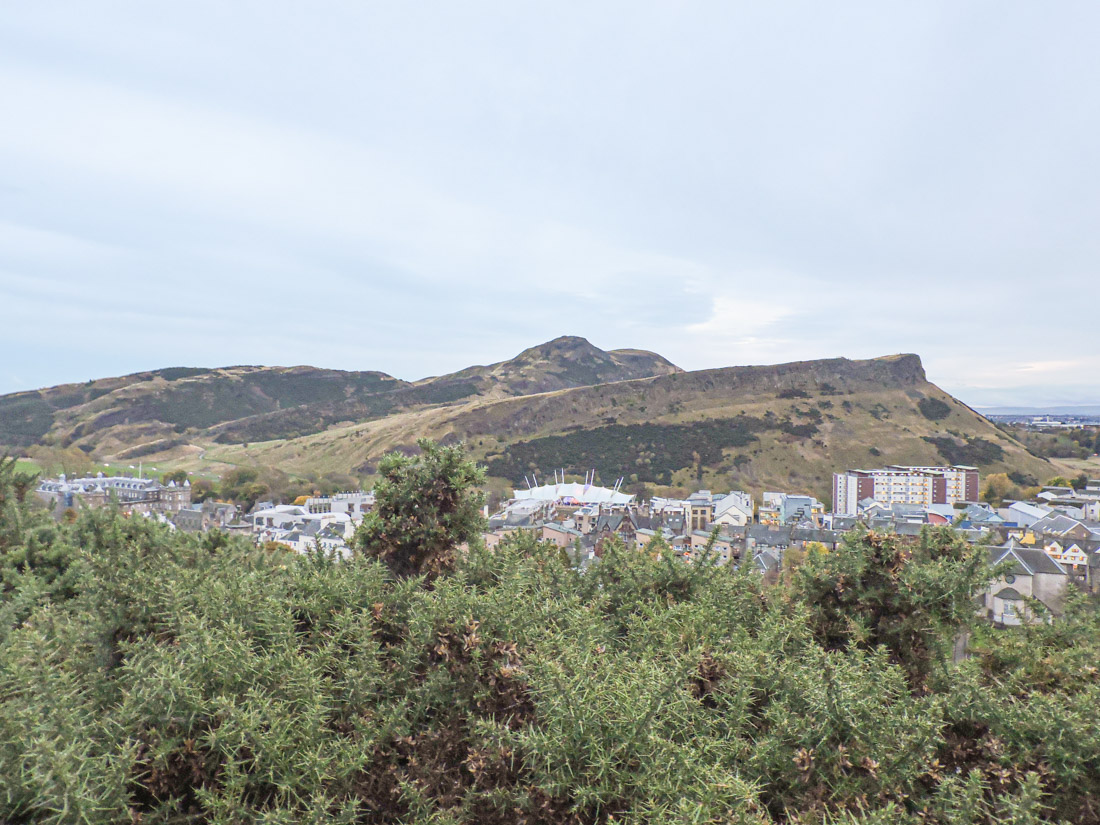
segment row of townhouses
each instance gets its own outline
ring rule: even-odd
[[[308,497],[299,504],[281,505],[265,502],[258,504],[246,518],[252,535],[257,543],[277,542],[297,552],[306,552],[318,549],[329,555],[345,558],[350,555],[349,542],[366,514],[372,510],[375,500],[372,492],[352,491],[332,495]]]
[[[983,599],[984,611],[998,624],[1012,624],[1036,619],[1036,604],[1057,615],[1068,583],[1100,593],[1100,481],[1090,481],[1084,489],[1046,487],[1031,501],[1005,501],[998,507],[978,500],[978,471],[972,467],[916,467],[895,465],[875,470],[851,470],[835,474],[832,512],[811,495],[765,491],[759,503],[747,492],[714,493],[702,489],[684,498],[655,497],[645,503],[619,490],[590,484],[561,483],[515,491],[513,498],[488,519],[487,546],[495,546],[510,530],[533,530],[543,540],[578,553],[578,563],[594,563],[611,537],[643,550],[659,535],[675,554],[692,561],[708,551],[722,564],[752,564],[766,575],[777,575],[787,549],[817,545],[831,550],[854,526],[915,537],[927,526],[951,525],[969,541],[989,545],[991,563],[1006,562],[1011,570],[993,583]],[[153,479],[99,475],[95,477],[44,479],[35,492],[59,515],[69,509],[117,504],[126,512],[155,517],[189,533],[217,529],[249,534],[257,543],[276,542],[302,553],[316,548],[346,558],[353,533],[374,504],[373,492],[356,491],[306,498],[289,505],[261,502],[248,515],[226,502],[190,503],[190,482],[163,484]]]

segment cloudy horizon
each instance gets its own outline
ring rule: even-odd
[[[175,365],[281,364],[382,371],[407,380],[502,360],[561,334],[581,335],[602,348],[652,349],[685,369],[909,352],[921,354],[929,379],[973,406],[1100,404],[1100,350],[1085,315],[1100,256],[1100,163],[1093,145],[1100,120],[1094,43],[1100,8],[1091,4],[931,3],[899,8],[876,4],[564,4],[545,11],[496,2],[454,5],[191,3],[183,7],[48,2],[10,6],[0,25],[0,303],[4,310],[0,394]]]

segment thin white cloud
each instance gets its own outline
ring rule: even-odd
[[[771,330],[779,323],[795,314],[793,308],[789,305],[741,295],[717,295],[714,300],[710,316],[704,320],[686,325],[686,333],[710,344],[717,345],[739,341],[756,340],[759,333]]]
[[[1085,360],[1058,360],[1030,362],[1015,366],[1016,371],[1035,374],[1057,374],[1080,371],[1085,365]],[[1100,359],[1090,359],[1096,364]]]

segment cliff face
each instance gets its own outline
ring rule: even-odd
[[[793,362],[775,365],[731,367],[684,374],[700,377],[728,387],[757,388],[762,390],[805,389],[831,385],[836,387],[856,383],[863,385],[880,385],[884,387],[898,387],[925,384],[927,380],[919,355],[903,354],[864,360],[840,358]]]
[[[679,415],[692,410],[720,410],[731,405],[769,399],[789,401],[820,396],[827,399],[840,395],[928,387],[940,392],[927,382],[920,358],[914,354],[865,360],[831,359],[761,366],[743,366],[687,372],[681,371],[643,380],[576,388],[565,392],[513,399],[488,408],[471,409],[454,420],[454,427],[469,437],[503,432],[516,435],[585,425],[586,416],[593,419],[588,426],[598,422],[638,422]]]

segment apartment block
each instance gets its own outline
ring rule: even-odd
[[[961,465],[938,467],[890,465],[884,468],[869,470],[849,470],[842,473],[834,473],[833,496],[833,513],[840,515],[858,516],[860,502],[871,499],[880,504],[913,504],[923,506],[938,504],[953,505],[958,502],[978,500],[979,474],[978,468]]]

